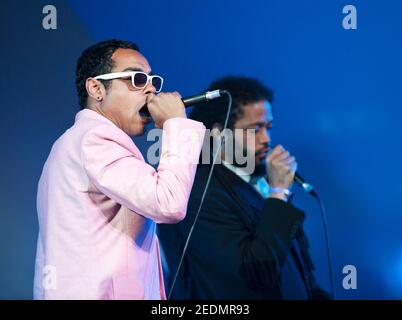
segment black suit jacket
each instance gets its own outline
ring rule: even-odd
[[[256,190],[231,171],[222,165],[216,165],[204,203],[190,241],[181,271],[173,292],[173,299],[279,299],[330,298],[327,294],[318,287],[314,279],[312,262],[308,253],[308,243],[302,228],[305,215],[302,211],[279,199],[263,199]],[[176,270],[180,256],[200,203],[211,165],[199,165],[189,202],[186,218],[180,224],[159,226],[159,236],[167,258],[169,269],[166,288],[170,289],[172,278]]]

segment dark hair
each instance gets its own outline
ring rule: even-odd
[[[83,109],[86,107],[87,103],[88,94],[87,94],[85,82],[89,77],[93,77],[101,74],[110,73],[114,65],[114,61],[112,60],[112,56],[115,51],[120,48],[127,49],[139,50],[138,46],[134,43],[127,41],[112,39],[110,40],[102,41],[84,50],[77,62],[76,73],[76,87],[78,95],[80,108]],[[109,85],[108,81],[99,80],[104,84],[107,90]]]
[[[243,106],[251,103],[255,103],[264,100],[272,103],[273,99],[273,91],[267,87],[260,81],[252,78],[240,76],[228,76],[212,82],[207,90],[209,91],[214,90],[221,89],[229,91],[231,94],[233,99],[232,104],[232,109],[229,117],[228,128],[233,129],[235,121],[240,118],[243,113]],[[216,122],[223,126],[227,111],[228,103],[227,99],[221,99],[216,99],[204,104],[200,104],[195,106],[190,114],[190,118],[204,123],[207,129],[212,129],[212,127]]]

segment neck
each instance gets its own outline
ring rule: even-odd
[[[88,106],[87,109],[91,110],[98,113],[99,114],[106,118],[113,123],[119,128],[123,130],[119,125],[117,121],[116,121],[111,117],[107,115],[99,105],[90,105],[92,106]]]

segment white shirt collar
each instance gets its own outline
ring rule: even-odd
[[[269,196],[269,192],[270,188],[268,183],[265,177],[260,177],[262,178],[257,179],[256,184],[253,183],[254,188],[261,194],[263,198],[268,198]],[[222,164],[231,171],[235,173],[238,176],[244,181],[247,183],[250,183],[251,177],[251,175],[247,174],[243,169],[235,166],[223,160],[222,159]]]

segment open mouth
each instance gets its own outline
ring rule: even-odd
[[[144,104],[144,105],[139,111],[140,116],[143,117],[150,117],[150,113],[148,109],[147,104]]]
[[[148,123],[152,121],[152,118],[148,109],[147,104],[145,104],[139,111],[140,116],[143,122],[147,124]]]

